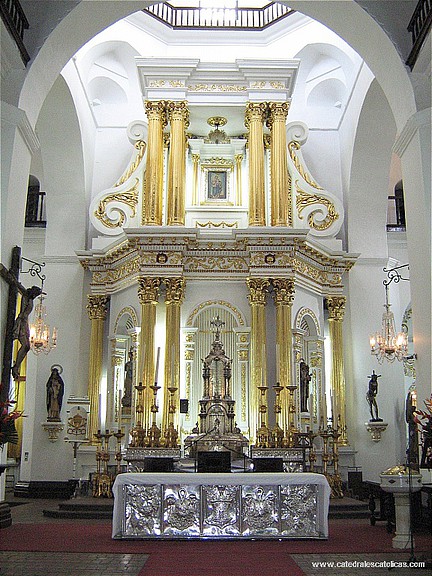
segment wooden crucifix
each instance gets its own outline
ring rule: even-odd
[[[0,276],[9,284],[8,300],[4,341],[3,356],[3,361],[0,392],[0,401],[4,402],[8,399],[10,386],[10,373],[15,380],[19,379],[21,364],[30,349],[30,341],[29,316],[33,308],[34,300],[42,293],[42,289],[37,286],[33,286],[27,289],[19,282],[19,276],[21,252],[20,247],[15,246],[12,251],[11,266],[9,270],[0,262]],[[14,365],[12,367],[13,343],[16,338],[20,345]],[[18,291],[22,296],[20,312],[15,319]]]

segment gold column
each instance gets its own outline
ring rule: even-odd
[[[90,401],[90,412],[88,424],[88,437],[91,443],[97,443],[94,437],[100,427],[99,400],[103,360],[103,350],[104,344],[103,340],[104,328],[104,322],[107,316],[108,309],[109,297],[102,295],[88,295],[88,302],[86,308],[91,324],[89,363],[88,392],[88,396]]]
[[[181,305],[184,299],[186,280],[182,277],[180,278],[169,278],[165,279],[166,291],[166,334],[165,355],[164,378],[164,401],[162,419],[162,433],[164,435],[169,423],[169,415],[170,395],[168,387],[178,388],[172,397],[178,410],[179,406],[180,360],[180,321]]]
[[[256,433],[260,423],[259,407],[262,401],[261,394],[258,387],[267,385],[266,370],[266,355],[265,351],[266,335],[265,307],[266,303],[266,294],[270,283],[268,279],[258,278],[247,278],[247,284],[249,291],[248,299],[251,307],[251,345],[250,364],[251,376],[250,380],[251,384],[250,423],[250,430],[251,438]],[[266,394],[263,401],[267,401]]]
[[[192,154],[193,170],[193,174],[192,197],[192,203],[194,206],[199,204],[198,203],[199,177],[199,166],[200,154]]]
[[[270,162],[271,184],[271,226],[292,226],[292,222],[291,203],[289,198],[288,181],[287,153],[286,122],[289,106],[287,102],[272,102],[268,104],[269,116],[267,120],[267,125],[271,131],[271,155]]]
[[[169,121],[171,125],[170,151],[169,155],[168,172],[167,221],[167,225],[184,225],[185,217],[185,200],[186,178],[186,137],[185,130],[189,124],[189,113],[186,101],[176,102],[171,101],[167,103],[167,110]]]
[[[145,108],[148,119],[148,138],[146,172],[144,192],[142,222],[143,225],[162,225],[163,176],[163,130],[166,125],[166,103],[163,101],[146,101]]]
[[[147,432],[151,424],[151,405],[153,401],[153,395],[150,386],[154,385],[155,375],[155,364],[154,360],[155,344],[156,307],[158,302],[160,281],[159,278],[147,278],[141,277],[139,281],[138,295],[141,306],[141,325],[138,368],[138,380],[145,386],[143,402],[144,408],[142,427]]]
[[[338,443],[343,446],[348,445],[346,422],[346,390],[344,370],[343,345],[343,340],[342,325],[344,316],[346,300],[346,296],[327,296],[326,300],[329,313],[329,330],[331,350],[331,381],[333,428],[339,426],[341,435]]]
[[[288,431],[289,416],[291,405],[290,395],[286,387],[292,385],[292,349],[293,345],[292,326],[292,306],[294,301],[295,289],[295,283],[293,279],[285,278],[277,278],[272,281],[274,291],[273,296],[276,308],[276,343],[277,349],[276,360],[279,364],[276,368],[276,373],[279,374],[280,384],[286,388],[280,393],[281,411],[281,420],[280,425],[284,431]]]
[[[263,127],[263,122],[267,113],[267,103],[253,103],[249,102],[246,107],[245,125],[249,130],[248,146],[249,154],[249,226],[265,226],[266,222],[265,211],[265,173]]]
[[[242,162],[244,157],[243,154],[236,154],[234,158],[235,162],[236,172],[236,205],[241,207],[242,203]]]

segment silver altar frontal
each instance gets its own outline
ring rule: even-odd
[[[326,479],[322,474],[308,473],[198,473],[194,474],[178,473],[127,473],[118,475],[113,486],[114,502],[112,539],[181,539],[185,538],[240,539],[293,539],[297,538],[324,539],[328,538],[328,515],[330,488]]]

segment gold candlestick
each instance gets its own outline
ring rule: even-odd
[[[282,429],[279,423],[279,418],[281,411],[280,394],[284,387],[278,381],[277,384],[272,387],[275,391],[275,402],[274,406],[275,420],[275,425],[272,431],[272,444],[278,448],[282,446],[284,434]]]

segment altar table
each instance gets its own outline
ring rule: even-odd
[[[287,539],[301,538],[324,539],[328,537],[328,515],[330,488],[324,475],[313,473],[200,473],[190,474],[178,473],[127,473],[118,475],[113,486],[114,502],[112,535],[113,539],[180,539],[184,538]]]

